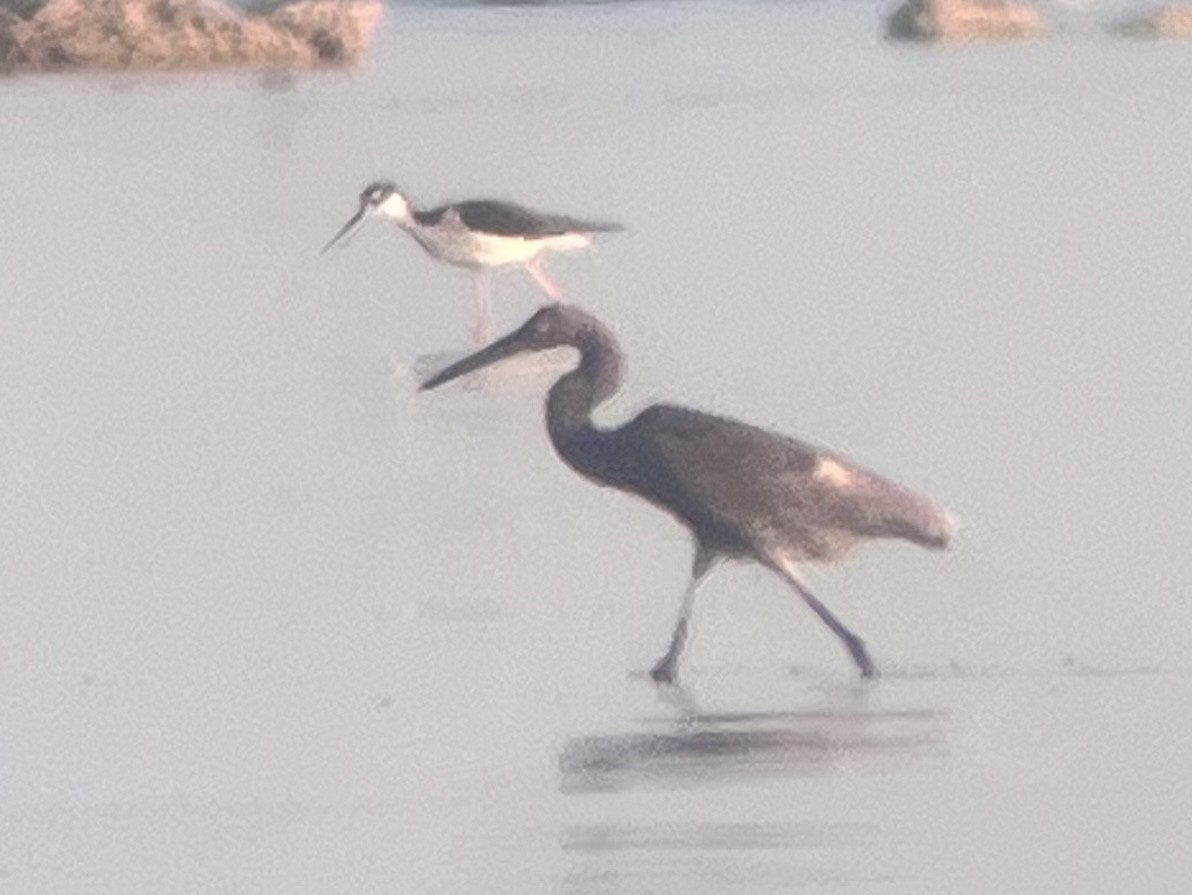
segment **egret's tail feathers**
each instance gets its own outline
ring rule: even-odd
[[[924,500],[909,513],[902,513],[897,517],[884,520],[886,529],[892,536],[902,538],[929,549],[943,550],[948,547],[955,533],[956,525],[955,517],[947,511]]]

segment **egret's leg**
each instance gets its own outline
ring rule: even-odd
[[[536,257],[525,264],[526,269],[534,279],[539,286],[550,299],[555,302],[560,302],[564,301],[561,291],[550,279],[541,268],[541,263]]]
[[[475,273],[473,285],[473,318],[471,330],[472,341],[478,348],[488,344],[491,339],[491,312],[490,308],[491,288],[491,280],[487,271],[482,270]]]
[[[651,679],[659,683],[669,684],[674,682],[677,662],[688,637],[689,619],[696,591],[700,583],[710,570],[715,556],[701,546],[697,546],[692,572],[692,576],[684,595],[680,613],[668,651],[650,671]]]
[[[845,626],[822,604],[800,578],[795,564],[781,557],[775,556],[775,568],[794,588],[805,602],[844,644],[860,671],[863,678],[870,679],[877,677],[877,670],[869,656],[864,641]]]

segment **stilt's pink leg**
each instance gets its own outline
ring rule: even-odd
[[[562,302],[565,300],[560,290],[546,275],[541,268],[539,260],[535,259],[526,263],[525,267],[540,287],[551,300],[557,302]]]
[[[473,286],[473,319],[471,329],[472,342],[478,347],[486,345],[491,339],[491,321],[490,306],[491,284],[488,273],[480,270],[475,276]]]

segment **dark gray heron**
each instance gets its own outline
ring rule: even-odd
[[[841,623],[801,580],[799,565],[835,561],[861,541],[882,538],[902,539],[934,550],[947,547],[954,524],[949,514],[926,499],[832,452],[734,420],[667,404],[652,405],[619,429],[596,428],[591,421],[592,410],[619,390],[623,358],[613,334],[599,321],[574,305],[543,307],[517,330],[426,380],[420,388],[430,389],[511,356],[566,345],[579,349],[579,365],[556,381],[546,400],[546,423],[553,446],[562,459],[576,471],[599,484],[630,491],[669,512],[692,531],[696,547],[692,574],[668,651],[650,672],[655,681],[671,683],[686,639],[695,590],[716,562],[724,558],[753,559],[781,575],[845,646],[865,679],[877,676],[863,640]]]
[[[391,181],[380,181],[369,184],[360,194],[358,210],[322,249],[324,253],[363,223],[369,215],[386,218],[411,235],[432,257],[452,265],[475,271],[472,337],[475,344],[484,345],[490,340],[490,269],[511,265],[523,266],[551,301],[562,301],[562,293],[541,268],[541,256],[544,252],[576,250],[589,246],[595,233],[623,231],[621,224],[539,212],[515,203],[497,200],[467,200],[420,211]]]

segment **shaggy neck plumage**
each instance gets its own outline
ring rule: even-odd
[[[617,391],[621,381],[622,360],[619,348],[611,333],[601,327],[591,327],[581,331],[573,344],[581,352],[578,366],[555,383],[549,393],[546,407],[547,425],[552,442],[559,453],[571,462],[573,452],[570,448],[576,440],[600,436],[600,431],[591,422],[592,411]]]

